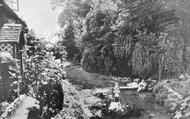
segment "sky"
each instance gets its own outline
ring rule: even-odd
[[[55,30],[58,29],[57,22],[57,12],[51,9],[50,0],[19,0],[19,11],[17,13],[27,24],[30,30],[32,28],[37,36],[42,36],[42,37],[48,34],[53,31],[57,31]]]

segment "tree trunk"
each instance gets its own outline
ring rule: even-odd
[[[163,66],[162,68],[163,61],[163,58],[162,53],[159,58],[159,81],[163,80],[162,79],[162,70]]]

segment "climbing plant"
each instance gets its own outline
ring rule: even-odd
[[[63,99],[63,93],[62,88],[61,81],[64,77],[62,66],[60,61],[56,63],[55,58],[53,55],[53,52],[48,52],[47,48],[45,43],[39,40],[35,39],[32,40],[34,40],[33,45],[28,49],[27,50],[28,53],[32,46],[33,48],[32,52],[32,54],[27,55],[27,52],[24,56],[24,76],[23,83],[31,88],[28,92],[28,94],[37,100],[39,105],[39,109],[37,109],[38,115],[37,113],[37,117],[40,119],[49,119],[54,116],[62,109]]]
[[[1,92],[0,93],[0,103],[5,102],[11,103],[12,102],[17,98],[19,93],[18,90],[18,86],[21,79],[20,68],[19,68],[17,60],[12,57],[8,52],[1,52],[0,55],[0,85],[1,85],[0,88]]]

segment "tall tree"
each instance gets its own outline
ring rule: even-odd
[[[184,43],[184,46],[183,44],[182,49],[179,49],[178,55],[179,63],[181,63],[182,64],[184,69],[184,73],[190,73],[189,70],[190,72],[190,66],[188,65],[190,61],[190,59],[189,54],[190,54],[188,50],[190,41],[189,39],[190,35],[190,21],[189,23],[190,19],[190,1],[188,0],[159,0],[163,5],[164,6],[168,9],[174,9],[176,10],[176,14],[180,19],[181,23],[179,27],[178,28],[180,32],[181,37],[182,35],[182,39]]]
[[[73,60],[75,56],[76,55],[80,52],[78,48],[76,46],[75,38],[74,29],[72,25],[68,25],[65,29],[63,34],[62,35],[62,40],[57,43],[58,47],[61,46],[65,46],[67,54],[67,60]]]
[[[95,12],[86,23],[87,29],[85,37],[83,39],[84,44],[86,42],[85,47],[92,50],[86,50],[88,58],[93,64],[99,64],[96,62],[102,62],[99,56],[107,56],[101,52],[104,47],[104,45],[111,44],[108,51],[110,52],[112,59],[116,60],[112,61],[113,65],[111,71],[113,75],[118,75],[129,76],[136,75],[141,76],[145,78],[153,74],[158,74],[158,69],[164,67],[159,67],[163,62],[155,59],[163,59],[160,54],[164,54],[170,47],[170,43],[166,44],[167,39],[169,34],[168,26],[174,24],[177,19],[173,11],[164,9],[159,6],[156,1],[150,0],[143,1],[139,0],[135,1],[122,1],[122,3],[117,5],[119,6],[116,12],[112,12],[111,15],[107,14],[100,10]],[[112,34],[107,41],[105,36],[105,34]],[[163,38],[161,34],[167,34]],[[106,17],[108,16],[112,16],[114,17]],[[100,65],[101,67],[104,66],[105,65]],[[96,69],[101,69],[100,67]]]
[[[170,73],[175,71],[170,69],[179,69],[170,67],[178,67],[175,60],[172,61],[171,65],[165,65],[170,61],[166,61],[167,57],[171,57],[169,58],[174,60],[175,52],[169,54],[169,51],[173,51],[174,47],[179,46],[175,43],[179,41],[174,38],[174,28],[176,28],[176,21],[178,20],[175,14],[174,10],[169,10],[161,6],[160,5],[158,0],[108,0],[110,1],[102,0],[89,0],[79,1],[73,0],[69,2],[68,6],[71,5],[64,14],[62,14],[63,21],[69,21],[69,20],[65,20],[68,10],[73,19],[70,19],[71,22],[60,22],[66,24],[72,24],[74,27],[75,40],[78,39],[84,50],[82,60],[82,65],[85,70],[95,72],[103,73],[111,75],[128,76],[136,76],[140,77],[145,78],[155,75],[161,75],[166,75],[162,73],[164,72]],[[85,3],[89,7],[82,7],[80,3]],[[78,14],[81,10],[87,11],[82,15]],[[67,0],[66,2],[60,2],[66,4]],[[81,27],[76,27],[79,25]],[[78,12],[75,10],[78,9]]]

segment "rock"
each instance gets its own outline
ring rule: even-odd
[[[134,79],[134,82],[139,83],[140,79]]]
[[[110,106],[109,106],[108,110],[112,111],[116,111],[116,112],[120,111],[124,111],[123,110],[122,106],[120,102],[111,102]]]
[[[177,119],[189,119],[190,117],[190,96],[187,96],[185,97],[172,89],[172,88],[168,86],[170,85],[162,85],[164,86],[160,87],[158,91],[156,91],[156,99],[158,100],[162,100],[169,113],[172,115],[172,118]]]
[[[100,117],[102,117],[102,112],[103,111],[99,110],[95,113],[95,116]]]
[[[147,83],[143,80],[139,83],[139,87],[137,91],[140,92],[138,91],[142,91],[146,89],[147,85]]]
[[[174,114],[176,115],[172,118],[176,119],[180,119],[184,116],[181,114],[181,111],[178,111]]]
[[[95,89],[92,91],[93,95],[101,99],[106,99],[111,92],[111,90],[107,88],[103,89],[102,88],[100,89]]]
[[[190,79],[190,75],[187,73],[186,72],[184,76],[183,73],[181,76],[180,74],[179,80],[182,81],[189,79]]]
[[[135,82],[131,82],[133,83],[130,83],[126,86],[133,88],[138,88],[139,86],[139,84]]]
[[[186,77],[182,74],[181,76],[180,74],[179,80],[184,80],[185,78]]]

